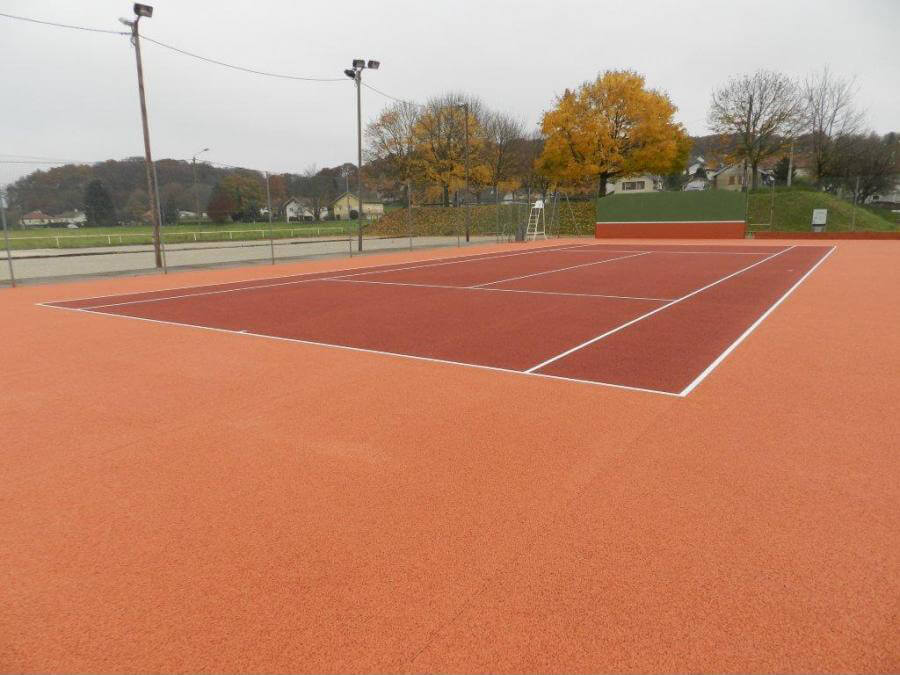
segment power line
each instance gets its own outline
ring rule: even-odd
[[[161,42],[141,34],[141,39],[186,56],[217,65],[244,72],[257,75],[282,79],[318,82],[332,82],[345,81],[347,78],[319,78],[289,75],[256,70],[223,62],[196,54]]]
[[[156,40],[145,35],[140,35],[141,39],[185,56],[231,69],[261,76],[298,81],[323,82],[332,82],[345,81],[345,78],[318,78],[268,72],[231,64],[194,53]],[[130,36],[132,32],[95,28],[47,21],[0,12],[0,16],[11,19],[50,26],[84,31],[98,33]]]
[[[120,35],[130,35],[130,32],[121,31],[88,27],[52,22],[26,17],[18,16],[0,12],[0,16],[16,20],[45,25],[84,31],[90,32]]]
[[[0,159],[0,164],[14,164],[31,165],[44,164],[48,165],[67,164],[76,164],[81,163],[68,160],[10,160]]]
[[[363,81],[362,85],[380,95],[398,102],[425,108],[426,106],[417,102],[399,98],[386,93],[364,82]]]

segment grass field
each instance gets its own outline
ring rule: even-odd
[[[206,223],[199,226],[193,224],[166,225],[162,230],[165,244],[226,241],[241,241],[274,238],[346,236],[357,232],[357,222],[328,221],[317,223],[272,223],[271,227],[266,223],[234,223],[219,225]],[[152,228],[148,226],[119,226],[115,227],[87,227],[78,229],[50,228],[11,229],[9,233],[11,250],[21,250],[51,248],[79,248],[126,245],[144,245],[152,243]]]

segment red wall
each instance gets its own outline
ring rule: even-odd
[[[745,221],[722,221],[672,222],[610,222],[596,223],[595,238],[644,238],[711,239],[745,239]]]
[[[754,239],[821,239],[825,240],[840,239],[877,239],[900,240],[900,232],[833,232],[829,233],[799,232],[758,232],[754,233]]]

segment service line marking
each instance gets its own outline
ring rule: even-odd
[[[589,266],[593,266],[626,259],[649,255],[652,251],[645,251],[627,255],[586,263],[545,271],[528,274],[499,280],[475,285],[468,287],[474,289],[478,289],[497,284],[539,276],[558,273],[565,271]]]
[[[419,262],[453,260],[471,260],[475,261],[492,257],[506,257],[510,255],[520,255],[528,253],[538,253],[590,247],[598,245],[592,239],[590,243],[569,245],[539,246],[523,252],[513,253],[500,253],[493,251],[460,255],[444,258],[427,258],[395,263],[385,263],[363,267],[353,267],[301,273],[295,273],[250,279],[172,287],[164,289],[121,293],[106,294],[76,298],[59,299],[43,301],[35,304],[51,306],[55,303],[74,302],[132,295],[144,295],[168,291],[185,290],[200,288],[212,288],[221,286],[281,279],[297,279],[317,274],[328,274],[339,272],[365,270],[376,270],[386,267],[395,267]],[[398,252],[397,250],[389,250],[384,254],[390,254]],[[284,264],[295,264],[288,261]]]
[[[346,274],[309,278],[317,274],[329,274],[335,270],[319,272],[311,272],[304,275],[290,275],[286,277],[272,277],[275,278],[287,278],[291,280],[267,284],[259,284],[219,290],[173,295],[88,306],[83,309],[94,309],[188,298],[246,291],[307,283],[315,281],[330,280],[432,267],[529,255],[560,250],[547,247],[522,252],[493,255],[480,254],[427,264],[401,267],[388,264],[366,268]],[[245,282],[227,282],[211,285],[199,285],[182,289],[201,288],[242,283],[251,283],[256,280],[249,280]],[[41,305],[52,306],[52,302],[75,302],[79,300],[65,300],[37,303]],[[140,293],[145,295],[162,291],[145,291]],[[574,246],[565,248],[576,248],[592,244]],[[118,296],[138,295],[125,293]],[[382,267],[391,267],[391,269],[378,269]],[[96,298],[83,298],[88,300]]]
[[[663,305],[588,340],[548,359],[530,368],[524,372],[532,373],[548,365],[625,329],[643,320],[696,295],[725,281],[749,270],[795,248],[795,246],[790,246],[754,263]]]
[[[323,281],[345,283],[380,285],[459,290],[468,291],[497,292],[532,294],[541,295],[598,298],[633,300],[642,300],[660,302],[670,302],[671,298],[658,298],[600,294],[532,290],[514,289],[488,288],[473,286],[460,286],[398,282],[392,282],[356,279],[332,278],[328,278],[315,281]]]

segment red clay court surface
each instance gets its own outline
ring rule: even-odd
[[[684,396],[692,390],[744,335],[835,249],[829,246],[619,246],[608,244],[567,244],[520,252],[465,256],[454,259],[372,267],[367,271],[310,274],[218,286],[199,286],[171,291],[52,302],[50,306],[442,361]]]
[[[900,241],[573,241],[423,252],[0,289],[0,673],[286,672],[900,672],[900,290]],[[524,376],[522,372],[655,310],[660,310]],[[650,388],[666,394],[572,382],[568,378]],[[77,312],[44,305],[77,298],[102,298],[61,304],[95,308]],[[466,289],[513,276],[496,291]],[[292,338],[249,337],[240,330]]]

